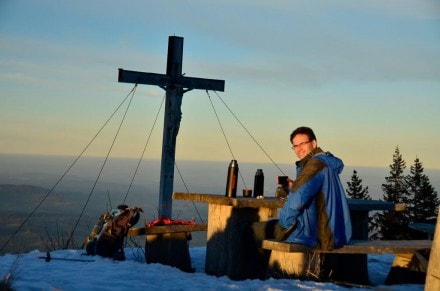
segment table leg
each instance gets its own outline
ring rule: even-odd
[[[145,253],[147,263],[158,263],[171,266],[176,267],[185,272],[194,272],[195,270],[191,265],[191,260],[189,252],[188,240],[191,233],[181,232],[176,233],[168,233],[152,235],[147,235],[146,238]]]
[[[256,277],[254,266],[250,265],[246,259],[249,254],[246,250],[245,239],[243,235],[244,230],[253,222],[267,220],[276,216],[276,209],[262,208],[252,208],[248,207],[240,208],[236,208],[231,206],[215,204],[209,204],[208,215],[207,245],[205,267],[205,272],[210,275],[221,276],[226,275],[234,280],[242,280]]]

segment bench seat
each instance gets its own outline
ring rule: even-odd
[[[128,234],[128,236],[151,235],[170,233],[188,232],[199,231],[206,231],[207,229],[207,224],[182,225],[178,225],[176,224],[174,225],[165,225],[148,227],[140,228],[133,228],[129,229]]]
[[[273,250],[290,253],[301,252],[327,253],[342,254],[404,254],[413,253],[419,250],[430,249],[432,245],[432,240],[385,240],[363,241],[352,241],[349,245],[345,245],[339,248],[329,251],[314,249],[304,245],[290,243],[272,240],[263,240],[262,246],[264,249]]]
[[[329,251],[325,251],[313,248],[303,245],[271,240],[263,240],[262,244],[262,248],[271,251],[267,271],[267,277],[280,278],[290,278],[311,280],[332,281],[341,281],[359,284],[370,284],[368,277],[368,254],[395,254],[396,256],[393,264],[387,277],[386,284],[392,284],[399,283],[402,277],[413,280],[415,284],[425,277],[427,262],[421,254],[431,249],[432,245],[432,240],[396,240],[352,241],[349,245],[345,245],[340,248]]]

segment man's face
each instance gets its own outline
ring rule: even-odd
[[[298,134],[293,137],[292,142],[292,146],[295,152],[295,153],[300,160],[304,158],[306,156],[315,148],[316,148],[317,144],[315,140],[311,141],[309,140],[307,135],[305,134]]]

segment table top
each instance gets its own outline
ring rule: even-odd
[[[226,197],[222,195],[213,194],[191,193],[186,193],[174,192],[173,195],[173,199],[177,200],[181,200],[198,202],[203,203],[224,205],[231,206],[239,208],[249,207],[254,208],[260,208],[264,207],[269,208],[280,208],[284,205],[284,201],[275,197],[266,197],[263,199],[258,199],[251,197],[240,197],[232,198]]]
[[[392,210],[396,210],[396,204],[393,202],[383,201],[379,200],[375,200],[357,199],[349,198],[347,199],[349,206],[350,210],[362,211],[379,210],[386,210],[390,211]]]
[[[421,223],[411,223],[413,224],[409,224],[409,227],[413,229],[417,230],[430,234],[434,234],[435,230],[435,224]]]
[[[259,208],[263,207],[272,208],[282,208],[284,204],[284,201],[275,197],[264,197],[264,199],[258,199],[251,197],[250,198],[242,197],[231,198],[216,194],[190,193],[175,192],[173,195],[173,199],[178,200],[190,201],[203,203],[225,205],[231,206],[239,208],[246,207]],[[396,209],[396,203],[378,200],[352,199],[350,198],[348,202],[350,210],[357,211],[386,210],[390,211]]]

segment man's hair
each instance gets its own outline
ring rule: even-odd
[[[315,135],[312,129],[311,128],[302,126],[303,127],[299,127],[292,132],[290,136],[290,141],[292,144],[292,140],[296,135],[300,134],[304,134],[308,136],[309,141],[317,140]]]

